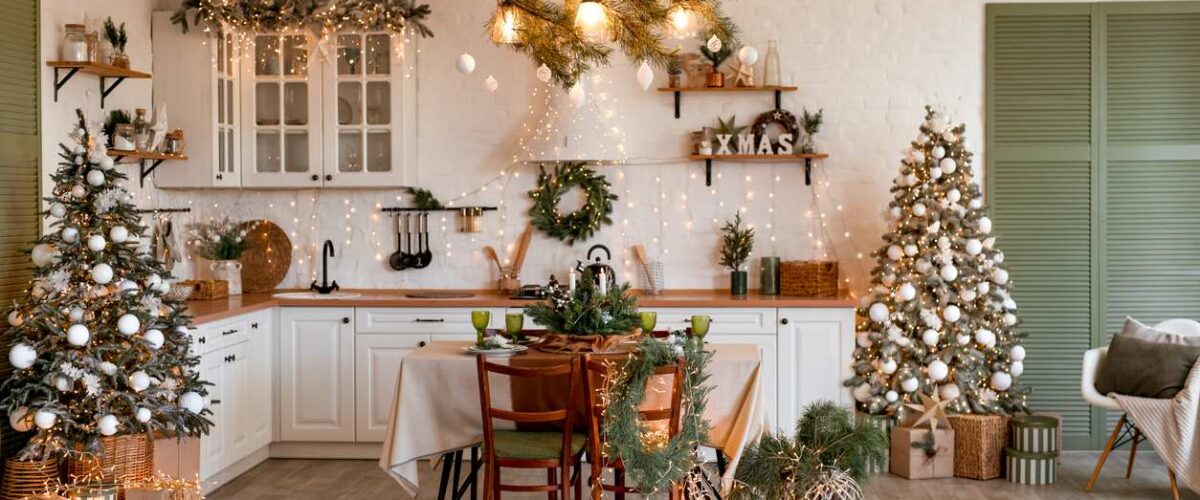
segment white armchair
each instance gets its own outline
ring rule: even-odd
[[[1107,355],[1108,346],[1087,350],[1083,357],[1081,380],[1081,393],[1083,398],[1089,405],[1108,410],[1122,411],[1116,399],[1106,394],[1101,394],[1095,387],[1095,380],[1100,366]],[[1096,481],[1111,451],[1131,442],[1130,454],[1126,472],[1126,479],[1131,476],[1138,443],[1145,439],[1140,432],[1128,419],[1123,413],[1118,420],[1084,490],[1089,492]],[[1200,336],[1200,322],[1187,319],[1170,319],[1155,325],[1153,329],[1185,336]],[[1174,498],[1180,499],[1174,472],[1169,470],[1168,473]]]

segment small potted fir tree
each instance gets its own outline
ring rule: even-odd
[[[731,294],[735,296],[742,296],[748,293],[748,273],[743,267],[749,258],[753,248],[754,240],[754,229],[749,227],[743,228],[740,212],[738,212],[732,221],[727,221],[722,229],[723,237],[722,247],[720,251],[721,257],[720,264],[731,271]]]
[[[729,44],[724,44],[717,50],[711,50],[707,45],[701,45],[700,50],[701,54],[711,63],[711,71],[707,76],[706,87],[713,88],[721,88],[725,86],[725,75],[720,69],[723,63],[733,54]]]

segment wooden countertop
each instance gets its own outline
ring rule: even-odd
[[[454,308],[487,307],[523,307],[537,301],[512,299],[508,294],[501,294],[492,290],[459,290],[473,294],[468,298],[452,298],[444,299],[412,298],[405,296],[406,290],[343,290],[345,292],[362,294],[357,297],[342,299],[281,299],[269,294],[248,294],[210,301],[188,301],[188,308],[195,324],[207,323],[243,314],[278,306],[297,307],[450,307]],[[662,295],[645,295],[635,291],[640,307],[743,308],[831,308],[856,307],[855,301],[848,297],[824,299],[778,296],[764,296],[753,293],[743,297],[731,297],[727,290],[671,290]],[[296,290],[279,290],[284,292]]]

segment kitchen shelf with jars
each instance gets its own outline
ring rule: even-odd
[[[189,131],[189,168],[165,170],[155,175],[155,185],[161,188],[324,188],[329,187],[394,188],[416,184],[415,81],[404,61],[415,60],[414,47],[385,32],[339,33],[320,43],[309,33],[258,33],[244,41],[196,30],[184,34],[171,20],[169,12],[156,12],[153,17],[155,61],[168,62],[173,70],[160,72],[154,81],[155,99],[170,104],[173,114],[180,110],[184,128]],[[328,45],[329,58],[311,53]]]
[[[123,24],[118,28],[109,17],[104,26],[105,32],[102,39],[99,32],[95,30],[89,32],[85,24],[64,24],[65,34],[60,46],[59,60],[46,61],[46,65],[54,69],[54,101],[58,102],[59,92],[76,74],[86,74],[98,77],[101,97],[100,104],[104,108],[106,98],[126,79],[150,79],[152,74],[130,69],[129,59],[125,52],[127,37]]]

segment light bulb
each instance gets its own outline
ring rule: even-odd
[[[673,37],[681,40],[691,38],[696,35],[695,23],[695,14],[683,5],[677,5],[669,12],[669,25],[670,31]]]
[[[610,40],[608,15],[606,11],[606,7],[597,0],[583,0],[578,7],[575,19],[575,26],[584,38],[593,43],[602,43]]]
[[[493,20],[492,27],[492,38],[495,43],[506,44],[519,43],[519,38],[520,20],[518,8],[512,5],[503,4],[498,7]]]

